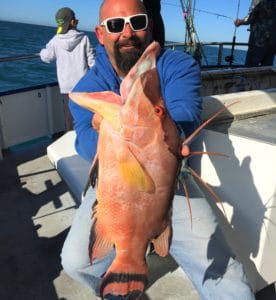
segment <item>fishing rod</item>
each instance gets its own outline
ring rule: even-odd
[[[218,17],[223,17],[228,19],[233,20],[233,18],[222,14],[214,13],[206,10],[198,9],[194,9],[198,12],[205,13],[207,14],[214,15]]]
[[[232,17],[225,15],[217,13],[211,12],[206,10],[198,9],[194,7],[194,11],[195,11],[208,14],[213,15],[219,17],[221,17],[229,19],[232,21],[235,20]],[[173,6],[178,7],[183,5],[174,4],[166,2],[161,1],[163,2],[162,3],[169,6]]]
[[[232,41],[231,53],[230,55],[225,57],[225,61],[228,62],[229,62],[229,66],[232,66],[232,64],[234,60],[234,52],[236,40],[236,34],[237,28],[234,24],[235,27]],[[238,0],[238,4],[237,11],[236,19],[238,19],[239,15],[240,4],[240,0]]]
[[[8,57],[0,57],[0,62],[7,62],[21,60],[25,60],[29,59],[38,58],[40,57],[39,53],[34,53],[36,54],[20,55]]]

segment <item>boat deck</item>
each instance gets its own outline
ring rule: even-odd
[[[68,277],[62,269],[59,256],[62,246],[78,204],[69,193],[66,185],[59,176],[46,155],[46,146],[52,141],[48,140],[20,149],[4,153],[4,158],[0,163],[0,199],[1,203],[0,222],[1,229],[0,238],[0,263],[1,267],[0,278],[0,299],[30,300],[35,299],[44,300],[77,300],[94,299],[89,290]],[[200,299],[189,281],[171,258],[162,259],[162,264],[157,256],[151,255],[151,268],[149,288],[142,300],[159,300],[164,299],[178,300],[183,299],[192,300]],[[256,299],[263,300],[276,299],[274,284],[259,293]]]
[[[60,252],[76,209],[78,205],[69,193],[66,185],[59,176],[46,155],[46,145],[40,143],[25,149],[4,153],[4,158],[0,163],[0,185],[1,189],[0,196],[1,205],[0,222],[1,229],[0,238],[0,263],[1,267],[0,278],[0,299],[30,300],[35,299],[44,300],[74,300],[97,299],[91,295],[91,291],[69,278],[62,269],[60,262]],[[150,276],[150,286],[143,300],[152,299],[170,299],[175,300],[184,298],[191,300],[199,299],[190,282],[183,279],[183,273],[171,258],[162,259],[162,264],[159,263],[160,258],[151,254],[150,264],[152,272]],[[173,276],[173,280],[169,279]]]

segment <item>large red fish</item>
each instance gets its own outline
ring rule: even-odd
[[[81,93],[71,93],[70,98],[78,104],[102,116],[99,132],[97,155],[98,164],[97,201],[93,209],[93,224],[91,232],[90,256],[91,260],[104,257],[115,247],[116,255],[113,262],[104,276],[101,287],[102,298],[109,294],[127,296],[131,299],[138,299],[143,293],[146,285],[148,270],[145,259],[145,255],[149,242],[153,243],[156,253],[165,257],[169,251],[171,235],[171,210],[176,180],[180,164],[180,154],[181,142],[176,127],[169,114],[161,95],[159,79],[156,67],[156,58],[160,50],[159,43],[153,42],[145,51],[141,57],[122,82],[120,89],[121,96],[111,92]]]

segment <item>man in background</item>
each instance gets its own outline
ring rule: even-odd
[[[61,94],[64,94],[64,107],[66,123],[66,130],[73,130],[73,123],[71,114],[68,108],[68,94],[74,87],[81,77],[87,72],[90,67],[94,65],[95,58],[93,49],[90,43],[88,36],[77,30],[78,21],[73,10],[67,7],[63,7],[57,11],[55,18],[58,25],[57,34],[50,40],[46,46],[46,48],[41,50],[40,55],[42,61],[48,63],[54,60],[56,60],[58,82]]]
[[[248,15],[242,19],[236,19],[234,22],[235,26],[246,25],[250,25],[250,33],[248,45],[248,49],[245,64],[248,67],[269,66],[273,65],[274,56],[276,52],[276,0],[252,0]]]

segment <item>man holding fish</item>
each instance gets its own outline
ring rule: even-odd
[[[149,243],[153,243],[155,252],[161,256],[171,254],[190,279],[202,299],[255,299],[240,263],[235,260],[235,256],[227,244],[211,207],[189,174],[187,174],[192,212],[192,227],[189,218],[189,212],[184,197],[173,197],[180,165],[181,142],[179,135],[189,135],[200,125],[201,104],[200,91],[200,70],[193,58],[181,52],[168,50],[161,50],[158,43],[152,41],[151,33],[154,25],[148,18],[145,8],[140,0],[104,0],[101,6],[98,25],[95,30],[99,41],[95,65],[80,81],[70,95],[71,99],[70,106],[77,136],[76,149],[83,158],[92,161],[92,184],[96,183],[97,197],[89,190],[77,212],[69,233],[64,244],[61,256],[64,269],[71,277],[89,287],[103,299],[140,299],[145,289],[148,271],[145,260],[145,252]]]

